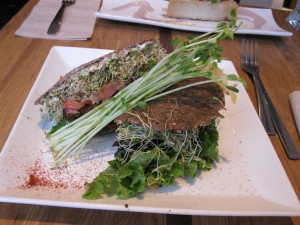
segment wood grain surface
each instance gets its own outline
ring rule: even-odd
[[[16,30],[30,13],[37,0],[30,0],[20,12],[0,31],[0,128],[0,148],[1,150],[14,124],[22,106],[52,46],[65,46],[110,49],[117,49],[136,42],[161,36],[163,43],[175,37],[196,33],[164,29],[150,26],[102,20],[98,19],[95,28],[93,36],[89,41],[62,41],[22,38],[14,35]],[[250,79],[241,69],[239,62],[242,41],[245,37],[259,42],[260,53],[261,77],[267,91],[298,149],[300,149],[299,139],[288,101],[288,95],[293,91],[300,90],[300,32],[296,32],[285,20],[289,12],[274,10],[273,14],[278,24],[285,29],[293,32],[293,37],[278,37],[247,35],[236,35],[235,41],[225,40],[221,44],[224,48],[224,57],[233,61],[240,76],[244,77],[249,82],[248,94],[257,109],[254,89]],[[170,225],[183,224],[189,225],[212,224],[233,225],[237,224],[288,225],[300,225],[300,217],[229,217],[195,216],[172,215],[108,211],[80,209],[6,203],[0,203],[0,225],[38,225],[100,224],[150,224]],[[300,161],[288,159],[277,135],[270,138],[273,145],[299,199],[300,197]]]

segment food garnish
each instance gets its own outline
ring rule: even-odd
[[[227,37],[233,39],[234,33],[238,28],[236,24],[236,19],[232,19],[231,22],[223,22],[218,24],[217,28],[213,31],[206,33],[194,38],[180,39],[176,39],[173,43],[177,48],[165,57],[153,67],[150,71],[146,72],[139,78],[121,90],[114,96],[96,107],[87,113],[56,131],[48,135],[51,147],[55,154],[56,165],[60,165],[66,158],[77,156],[84,147],[88,141],[106,126],[124,113],[136,107],[143,107],[150,101],[160,98],[165,95],[186,88],[193,86],[211,82],[217,82],[222,85],[229,92],[234,92],[238,90],[235,87],[227,85],[227,79],[241,81],[241,79],[234,75],[226,77],[218,77],[213,73],[217,68],[217,63],[222,60],[221,54],[222,48],[215,44]],[[205,77],[209,80],[198,82],[165,92],[164,91],[179,82],[194,77]],[[233,9],[231,13],[234,18],[236,18],[236,13]]]

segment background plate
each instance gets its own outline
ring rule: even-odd
[[[170,18],[166,16],[168,1],[162,0],[150,0],[152,1],[138,0],[134,1],[130,0],[104,0],[100,11],[96,13],[97,16],[104,19],[144,24],[164,27],[182,30],[202,32],[208,32],[216,28],[218,22]],[[255,34],[260,35],[283,36],[292,36],[292,33],[284,30],[277,25],[273,17],[271,9],[260,9],[256,8],[238,7],[238,24],[242,21],[242,25],[236,33],[241,34]]]
[[[203,215],[260,215],[289,216],[300,215],[300,207],[299,202],[272,145],[262,126],[254,108],[243,86],[237,86],[240,90],[237,103],[233,104],[230,99],[226,97],[226,110],[222,112],[225,117],[218,126],[220,137],[220,162],[210,171],[200,173],[195,180],[190,179],[186,181],[179,179],[177,185],[148,191],[143,195],[127,200],[121,200],[113,197],[90,201],[85,200],[80,197],[84,192],[84,183],[90,181],[101,171],[107,167],[107,160],[112,158],[115,150],[111,147],[115,135],[96,136],[85,148],[88,154],[81,160],[75,161],[68,166],[56,170],[51,169],[53,158],[44,135],[38,125],[40,118],[40,106],[33,105],[35,100],[58,80],[60,76],[79,65],[109,52],[108,50],[62,47],[53,47],[49,54],[9,136],[0,156],[0,201],[7,202],[72,207],[97,209],[163,213]],[[237,73],[231,61],[224,61],[219,65],[228,74]]]

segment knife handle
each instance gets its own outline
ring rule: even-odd
[[[300,159],[300,154],[297,149],[286,128],[283,123],[274,106],[263,85],[261,85],[261,87],[265,96],[266,100],[270,110],[272,120],[273,120],[275,128],[282,144],[289,159],[291,159],[295,160]]]

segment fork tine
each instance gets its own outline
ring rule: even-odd
[[[68,3],[71,4],[75,3],[75,0],[62,0],[63,3],[68,4]]]
[[[257,67],[259,66],[258,57],[258,46],[257,42],[255,42],[243,39],[242,44],[241,59],[241,63],[242,63],[248,66],[253,66]]]
[[[247,43],[249,49],[250,47],[249,60],[249,65],[252,66],[256,67],[258,69],[259,64],[258,59],[258,46],[257,42],[250,41],[250,45],[248,41]]]
[[[246,43],[247,53],[247,64],[250,65],[251,65],[252,60],[253,60],[252,56],[251,43],[249,40],[248,39]],[[250,42],[250,44],[248,43]]]
[[[249,63],[250,65],[254,65],[254,59],[255,61],[253,47],[253,42],[252,41],[248,41],[248,45],[250,49],[249,56]]]
[[[244,54],[245,56],[244,47],[244,40],[243,38],[242,44],[241,57],[241,63],[245,62],[244,61]]]
[[[259,58],[258,51],[258,45],[256,41],[255,43],[255,64],[258,68],[259,64],[259,59],[258,56]]]
[[[246,52],[245,41],[243,38],[242,44],[241,59],[241,63],[244,64],[246,63]]]

